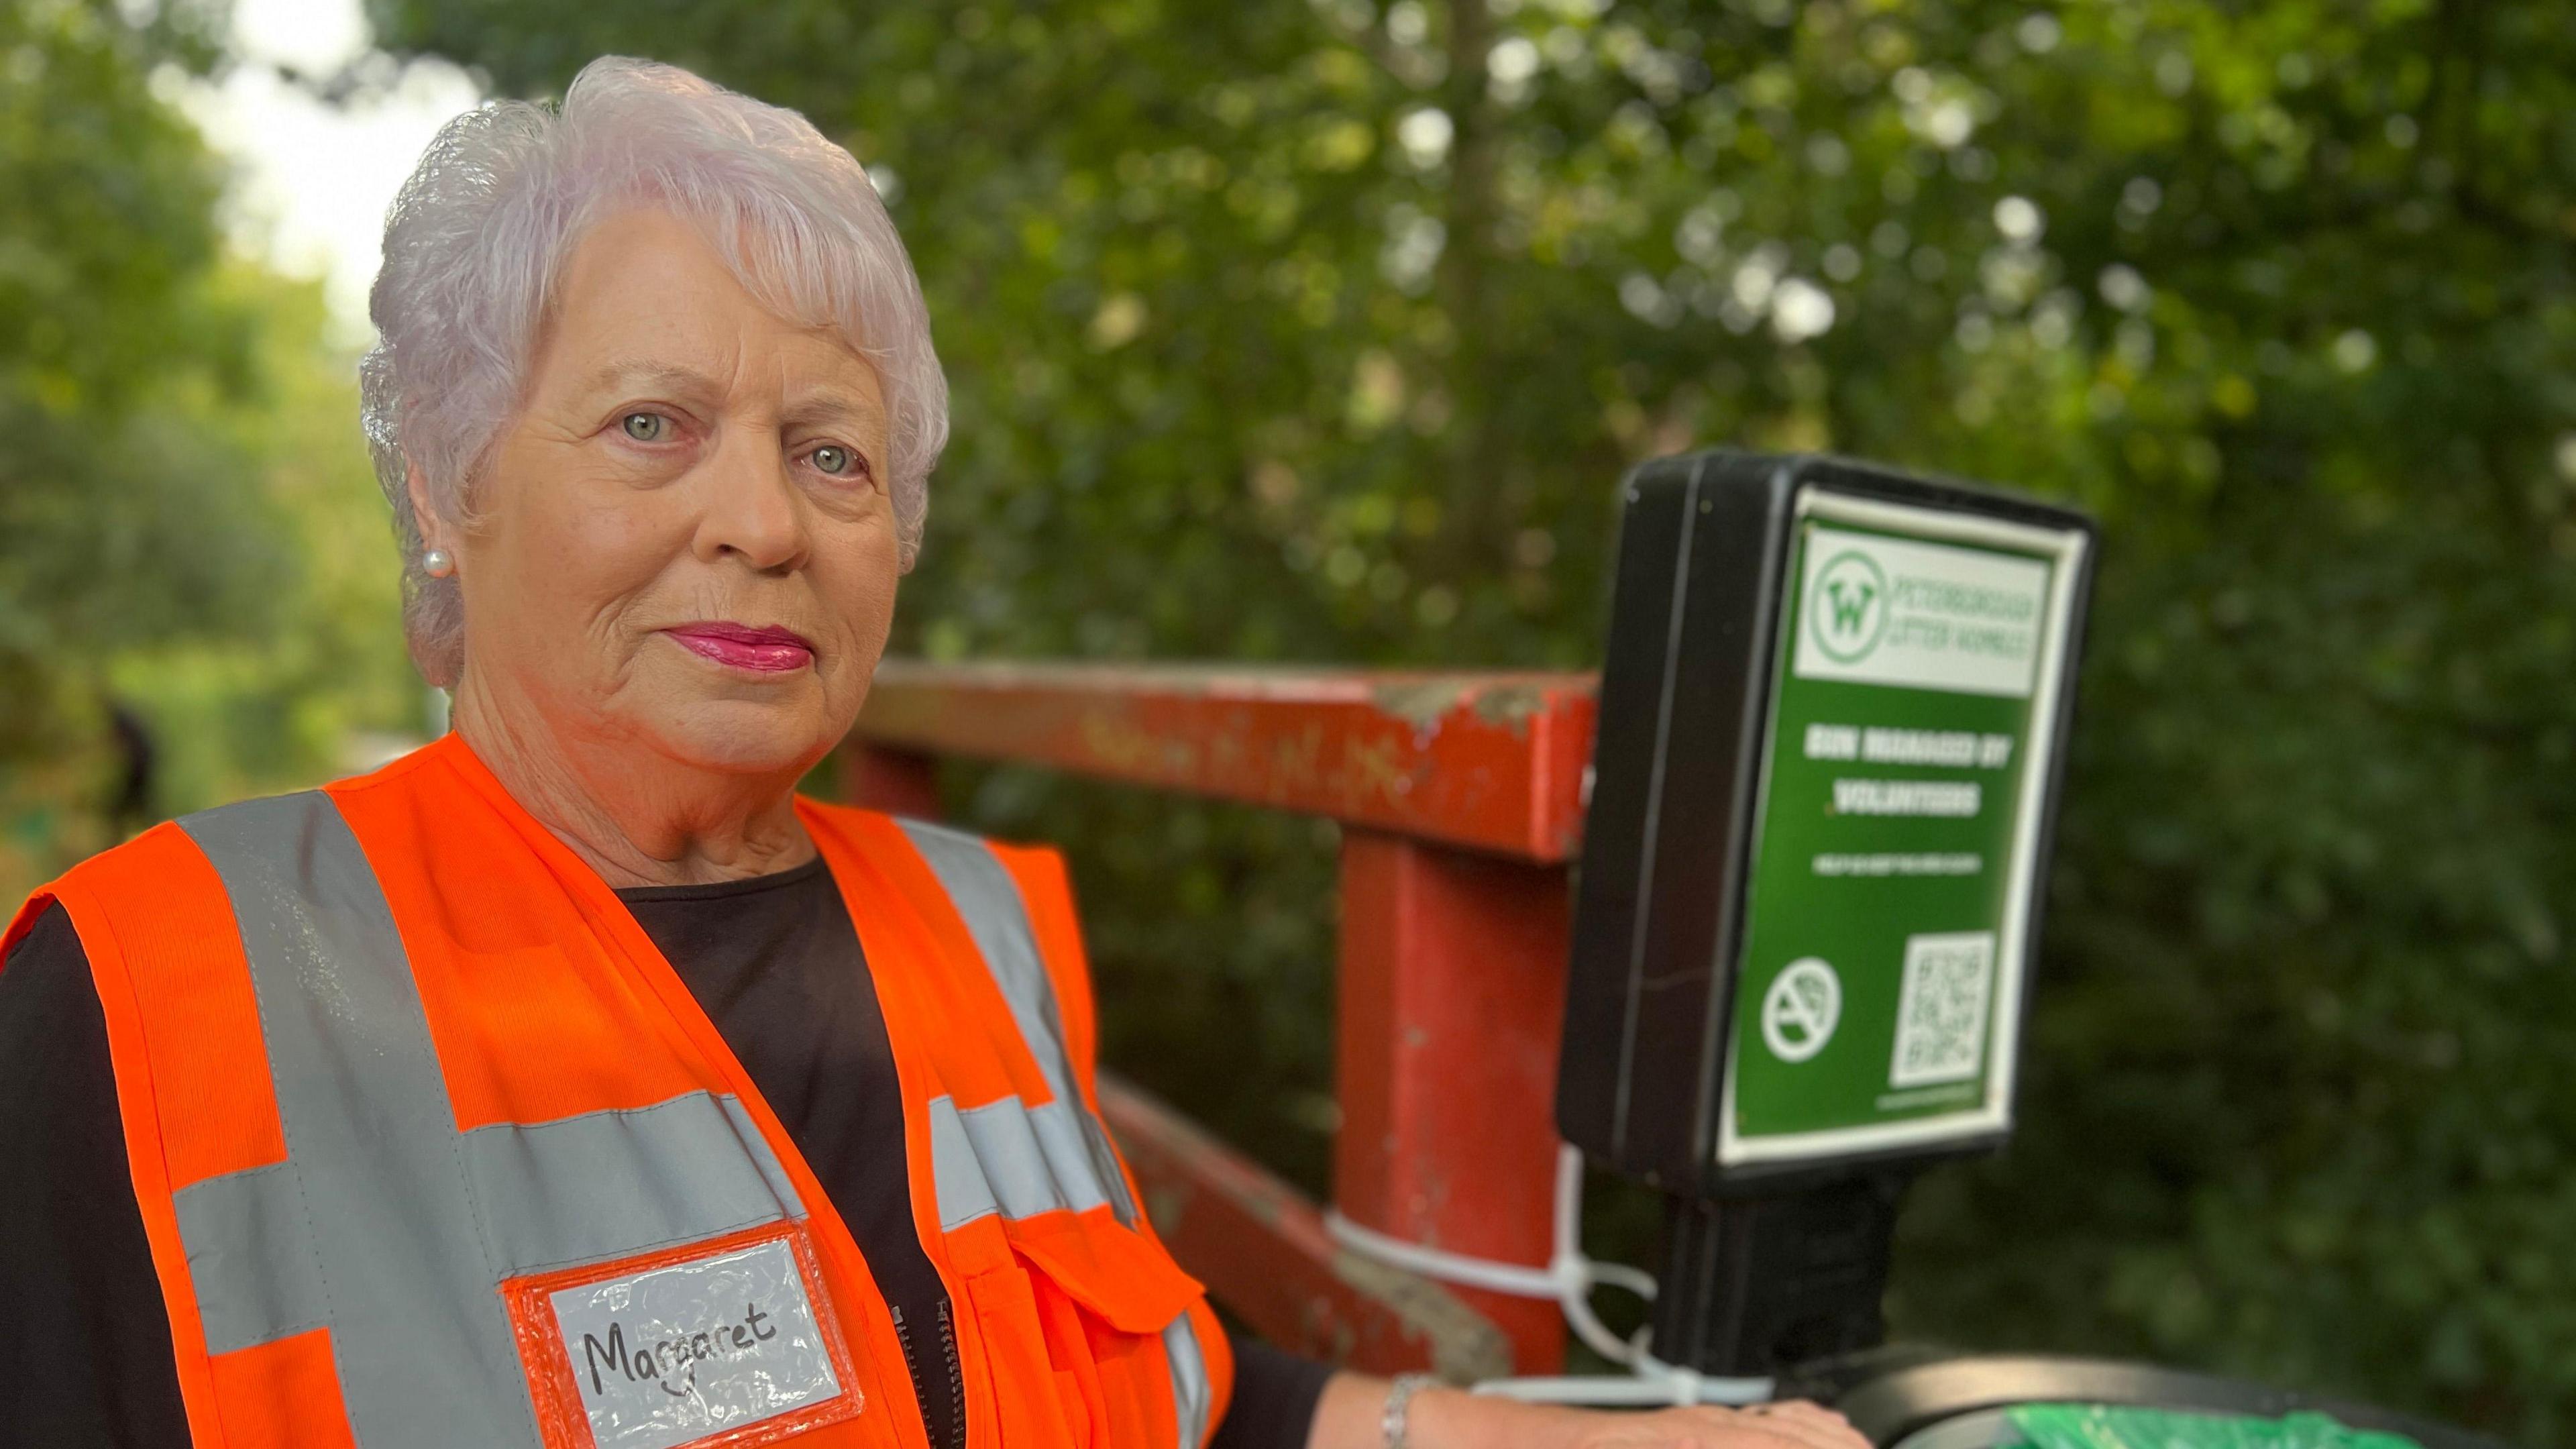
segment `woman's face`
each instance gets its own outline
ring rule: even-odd
[[[888,634],[900,561],[889,490],[886,409],[874,369],[833,335],[781,320],[754,301],[694,227],[661,211],[638,210],[598,224],[570,258],[524,402],[477,488],[475,525],[452,545],[465,604],[466,684],[519,720],[589,746],[649,749],[683,765],[738,774],[800,771],[829,750],[853,723]]]

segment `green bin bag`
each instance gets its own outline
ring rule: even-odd
[[[2422,1449],[2412,1440],[2398,1435],[2354,1429],[2322,1414],[2302,1412],[2274,1418],[2094,1404],[2042,1403],[2016,1407],[2007,1416],[2027,1449]]]

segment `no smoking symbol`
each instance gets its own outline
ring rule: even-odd
[[[1812,1059],[1829,1041],[1838,1023],[1841,1003],[1840,979],[1830,964],[1820,958],[1808,957],[1791,962],[1771,984],[1762,1002],[1761,1025],[1764,1042],[1779,1059],[1794,1063]]]

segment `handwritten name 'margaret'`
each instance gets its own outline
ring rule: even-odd
[[[634,1382],[655,1382],[675,1397],[687,1394],[698,1362],[713,1358],[733,1358],[756,1350],[758,1344],[779,1337],[779,1329],[768,1325],[771,1316],[748,1302],[741,1321],[719,1324],[714,1329],[627,1347],[624,1323],[612,1323],[605,1341],[587,1331],[583,1335],[583,1354],[594,1398],[604,1390],[603,1366]]]

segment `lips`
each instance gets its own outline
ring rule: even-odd
[[[716,663],[758,673],[777,674],[809,667],[814,657],[813,645],[803,636],[780,626],[753,626],[727,621],[690,623],[662,631],[682,647]]]

